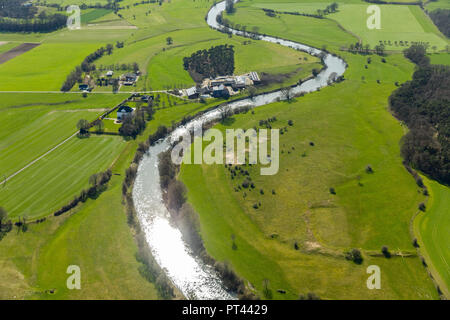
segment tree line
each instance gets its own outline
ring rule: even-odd
[[[426,54],[426,48],[422,45],[414,45],[404,51],[404,55],[418,66],[412,80],[405,83],[390,96],[390,106],[396,116],[401,120],[405,122],[410,130],[402,139],[401,153],[407,164],[423,172],[441,183],[450,184],[450,67],[442,65],[431,65]]]
[[[207,50],[203,49],[193,53],[190,57],[186,57],[183,59],[184,65],[184,69],[193,74],[193,78],[195,78],[195,74],[200,75],[204,78],[206,77],[213,78],[218,76],[233,75],[235,67],[234,52],[234,46],[225,44],[224,45],[214,46]]]
[[[67,17],[61,14],[54,14],[43,17],[39,17],[32,19],[18,19],[0,18],[0,31],[5,32],[28,32],[41,33],[52,32],[62,28],[66,26]]]

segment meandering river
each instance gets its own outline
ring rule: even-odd
[[[189,299],[232,299],[236,298],[225,289],[220,278],[212,267],[206,265],[198,258],[193,255],[191,250],[183,240],[181,233],[170,221],[170,215],[163,202],[158,169],[158,155],[167,150],[174,141],[187,130],[192,130],[196,124],[213,121],[220,118],[220,108],[208,112],[177,128],[168,137],[151,147],[140,163],[133,191],[133,198],[139,222],[154,257],[177,288]],[[333,81],[345,72],[346,65],[343,60],[327,53],[323,60],[326,68],[321,71],[316,77],[292,88],[292,93],[308,93],[328,85],[329,81]],[[271,93],[258,95],[251,98],[228,103],[227,106],[233,110],[245,106],[258,107],[285,98],[281,90]],[[298,43],[267,36],[260,36],[260,40],[275,43],[295,49],[304,51],[317,56],[323,51]],[[206,20],[209,26],[215,29],[221,29],[224,27],[217,23],[216,17],[225,10],[225,0],[213,6],[208,13]],[[243,35],[241,31],[229,30],[237,35]],[[252,34],[246,31],[247,36]]]

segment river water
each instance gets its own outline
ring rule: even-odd
[[[156,260],[176,287],[189,299],[233,299],[237,298],[225,290],[221,280],[213,268],[205,264],[198,258],[193,255],[191,250],[183,240],[181,233],[170,221],[170,215],[163,202],[158,169],[158,155],[168,149],[170,145],[188,130],[192,131],[196,125],[220,119],[220,107],[194,119],[186,124],[175,129],[168,137],[151,147],[139,165],[133,192],[133,198],[139,222],[152,252]],[[328,83],[344,73],[346,68],[345,62],[340,58],[327,54],[323,60],[326,67],[314,78],[292,88],[292,93],[308,93],[328,85]],[[227,107],[233,110],[245,106],[256,107],[268,104],[283,98],[283,94],[280,90],[272,93],[258,95],[252,98],[228,103]],[[291,41],[265,36],[259,38],[263,41],[267,41],[307,52],[317,56],[321,54],[321,50]],[[209,26],[215,29],[223,28],[216,22],[216,17],[225,10],[225,0],[212,7],[208,13],[206,20]],[[242,35],[242,31],[230,30],[237,35]]]

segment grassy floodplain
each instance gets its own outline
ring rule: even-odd
[[[440,287],[443,292],[448,295],[450,286],[450,240],[445,230],[449,230],[450,226],[450,189],[434,181],[427,180],[427,186],[431,194],[430,200],[427,204],[429,209],[425,212],[420,212],[415,221],[414,227],[416,232],[419,236],[419,240],[422,246],[421,251],[427,261],[431,261],[431,267],[439,276],[437,280]]]
[[[404,5],[379,5],[380,9],[381,26],[381,30],[368,30],[366,23],[369,16],[366,12],[367,8],[370,4],[359,1],[347,0],[349,1],[338,1],[339,7],[337,13],[329,14],[325,16],[326,20],[332,20],[338,23],[349,32],[356,35],[361,39],[364,44],[369,43],[373,47],[381,41],[391,41],[391,45],[385,44],[387,50],[402,50],[408,46],[400,46],[399,41],[416,41],[429,42],[430,47],[436,46],[436,50],[443,50],[449,44],[448,40],[442,34],[422,10],[418,6],[412,5],[408,6]],[[279,3],[256,0],[249,0],[241,3],[237,6],[242,8],[241,12],[236,12],[236,19],[244,20],[246,25],[251,26],[256,22],[257,18],[265,14],[260,8],[266,8],[281,11],[307,13],[309,14],[314,13],[319,9],[323,9],[332,2],[324,1],[314,2],[308,1],[294,1],[296,2],[284,1]],[[272,20],[280,19],[283,21],[287,21],[293,18],[286,15],[282,15]],[[319,24],[318,19],[310,18],[316,20],[316,24]],[[321,32],[316,32],[315,35],[319,36]],[[330,43],[331,37],[326,43]]]

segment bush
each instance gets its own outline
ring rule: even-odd
[[[422,203],[424,202],[420,203],[418,207],[419,209],[420,210],[424,212],[426,209],[426,207],[424,203]]]
[[[381,250],[381,251],[386,258],[390,258],[391,257],[391,253],[390,253],[388,248],[387,246],[383,246]]]
[[[360,250],[356,249],[352,249],[351,251],[346,253],[345,256],[346,259],[352,261],[357,264],[361,264],[363,260],[362,254],[361,254]]]

